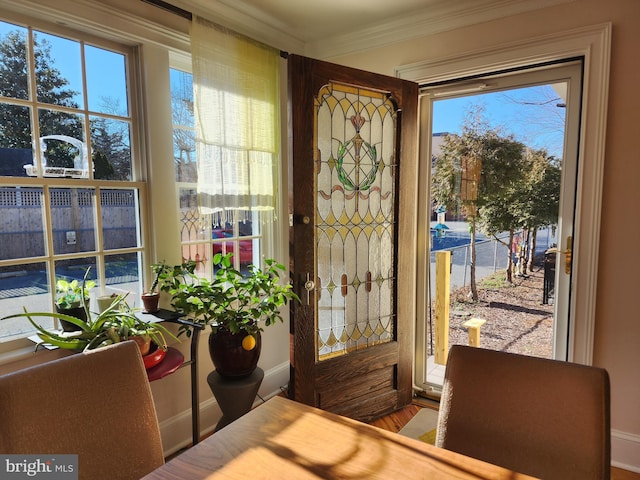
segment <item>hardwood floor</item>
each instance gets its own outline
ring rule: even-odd
[[[422,407],[422,405],[412,404],[398,411],[384,417],[380,418],[370,423],[373,425],[380,428],[397,433],[404,425],[406,425],[421,408],[435,408],[435,406],[430,405]],[[611,467],[611,480],[640,480],[640,473],[636,473],[614,467]]]
[[[402,428],[413,418],[422,407],[416,404],[412,404],[398,411],[370,422],[370,424],[383,429],[397,433]]]
[[[611,480],[636,480],[640,479],[640,473],[635,473],[627,470],[619,469],[621,468],[611,467]]]

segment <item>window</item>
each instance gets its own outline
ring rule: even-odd
[[[20,312],[25,305],[30,312],[51,311],[54,307],[56,278],[81,280],[87,269],[98,286],[92,290],[92,310],[98,295],[131,291],[127,301],[134,307],[138,302],[142,251],[140,209],[144,186],[136,177],[135,109],[131,97],[132,52],[126,47],[69,32],[37,28],[0,21],[0,219],[0,310],[3,315]],[[0,343],[33,333],[30,323],[22,319],[0,322]]]
[[[175,172],[178,192],[181,230],[182,252],[183,260],[195,260],[197,264],[197,274],[209,277],[212,273],[212,257],[217,253],[232,253],[236,268],[243,272],[249,264],[260,264],[261,240],[264,236],[260,212],[245,212],[237,210],[226,216],[201,213],[198,208],[196,152],[193,111],[193,83],[191,74],[180,69],[170,69],[171,86]]]

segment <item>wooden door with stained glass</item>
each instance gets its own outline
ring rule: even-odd
[[[290,231],[291,272],[295,288],[303,302],[292,306],[291,327],[292,339],[290,396],[296,400],[360,420],[369,420],[409,404],[412,391],[412,334],[415,315],[415,233],[417,158],[417,84],[398,79],[292,55],[288,58],[291,143],[290,206],[293,216]]]

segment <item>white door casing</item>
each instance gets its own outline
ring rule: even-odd
[[[486,74],[582,57],[584,65],[580,137],[578,141],[578,162],[580,166],[576,180],[576,204],[573,251],[572,294],[569,307],[570,315],[566,360],[584,364],[592,364],[595,321],[598,254],[606,127],[611,35],[611,24],[607,23],[500,45],[490,49],[468,52],[462,55],[415,63],[396,68],[396,76],[423,84],[430,84],[480,76]],[[424,225],[418,224],[418,267],[419,277],[417,283],[418,292],[426,291],[429,270],[428,235],[424,234]],[[420,339],[424,337],[424,320],[428,305],[426,296],[417,294],[418,321],[416,327],[416,359],[426,359],[426,350]],[[431,126],[427,108],[420,106],[420,157],[431,151]],[[426,362],[416,361],[415,384],[419,389],[424,383]],[[428,173],[420,171],[420,182],[428,181]],[[562,238],[558,249],[566,250],[566,238]],[[429,200],[421,197],[421,207]]]

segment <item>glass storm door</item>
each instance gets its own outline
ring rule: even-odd
[[[428,134],[431,139],[431,158],[436,159],[442,150],[446,136],[454,132],[442,133],[433,129],[439,118],[450,116],[456,111],[481,106],[487,109],[485,115],[507,135],[515,131],[530,150],[545,149],[549,166],[545,171],[555,173],[552,180],[537,187],[543,201],[538,200],[540,205],[555,205],[547,225],[538,227],[534,242],[525,241],[532,233],[517,228],[512,242],[507,231],[497,234],[507,242],[500,244],[488,236],[476,240],[475,270],[479,285],[485,282],[486,293],[478,304],[490,307],[478,310],[463,288],[469,285],[470,248],[468,219],[450,216],[446,223],[449,232],[439,238],[435,231],[431,238],[433,256],[429,264],[429,299],[422,326],[418,325],[418,340],[416,350],[416,384],[423,387],[427,395],[439,395],[444,378],[445,365],[436,358],[436,351],[448,350],[452,344],[467,344],[472,341],[465,323],[472,317],[479,317],[487,321],[479,329],[480,347],[561,360],[570,360],[571,330],[576,318],[571,303],[575,281],[571,252],[576,231],[577,203],[579,197],[578,170],[582,101],[582,61],[574,60],[540,67],[523,69],[519,72],[492,74],[477,80],[483,86],[480,93],[465,93],[470,87],[468,82],[422,89],[422,115],[433,120]],[[456,312],[449,315],[446,343],[438,338],[435,318],[436,288],[435,250],[449,250],[451,254],[450,280],[451,306],[456,305]],[[502,283],[508,267],[513,271],[514,282],[523,285],[519,291]],[[508,293],[508,300],[500,303],[492,294],[500,291]],[[428,229],[441,221],[432,218],[422,228]],[[510,267],[508,259],[509,251],[516,260]],[[510,312],[526,313],[527,317],[511,315]],[[432,180],[425,177],[422,182],[429,184]]]
[[[411,266],[404,272],[399,271],[398,265],[414,265],[413,251],[415,214],[413,181],[416,157],[417,85],[411,82],[355,70],[297,56],[289,56],[289,77],[293,148],[290,202],[293,219],[290,235],[293,281],[303,303],[292,306],[292,379],[289,392],[296,400],[362,420],[371,419],[407,404],[411,401],[412,323],[412,299],[405,301],[404,294],[412,292]]]

